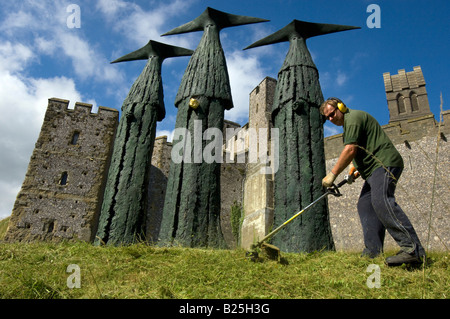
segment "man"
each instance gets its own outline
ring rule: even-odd
[[[350,169],[351,175],[356,168],[365,181],[357,205],[363,231],[365,247],[362,255],[373,258],[382,253],[386,228],[402,250],[397,255],[386,258],[386,265],[393,266],[422,263],[425,252],[413,227],[407,216],[395,201],[394,194],[397,182],[403,170],[403,159],[377,121],[369,114],[362,111],[348,109],[339,98],[329,98],[320,107],[320,113],[335,125],[343,127],[343,136],[344,148],[338,159],[336,164],[322,181],[323,187],[330,187],[341,172],[351,164]]]

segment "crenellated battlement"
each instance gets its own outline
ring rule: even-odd
[[[69,105],[70,101],[68,100],[53,97],[53,98],[48,99],[49,106],[52,105],[56,109],[60,111],[69,113],[74,114],[84,114],[101,117],[101,118],[106,117],[111,117],[111,111],[114,115],[116,112],[118,116],[119,111],[115,109],[103,106],[99,106],[97,112],[93,112],[92,109],[93,105],[88,103],[76,102],[73,109],[69,109]]]

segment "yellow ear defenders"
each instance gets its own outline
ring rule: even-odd
[[[342,103],[338,103],[337,106],[338,104],[338,108],[342,113],[346,113],[348,110],[348,108]]]
[[[348,109],[345,105],[340,99],[332,97],[333,98],[329,98],[328,100],[332,100],[336,102],[337,102],[337,106],[338,108],[343,114],[347,112],[348,110]]]

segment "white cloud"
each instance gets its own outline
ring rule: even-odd
[[[29,27],[35,20],[35,19],[31,13],[27,13],[22,11],[17,11],[19,12],[13,12],[7,16],[7,17],[3,22],[0,27],[1,30],[5,32],[12,33],[12,30],[19,28]]]
[[[338,134],[343,133],[342,127],[339,127],[329,123],[330,122],[326,122],[324,125],[324,135],[325,137],[332,136]]]
[[[61,1],[57,2],[51,1],[29,1],[22,6],[20,11],[16,12],[12,10],[6,14],[6,19],[0,25],[0,30],[7,36],[9,36],[11,42],[17,43],[21,43],[24,48],[27,44],[30,51],[35,55],[42,54],[50,56],[57,61],[62,61],[68,57],[71,61],[76,74],[82,81],[93,77],[97,81],[103,81],[115,83],[123,83],[124,76],[122,72],[110,65],[109,61],[103,54],[98,51],[95,43],[91,43],[84,38],[83,29],[72,29],[67,27],[67,20],[68,14],[66,9],[70,2],[68,1]],[[12,52],[12,55],[23,54],[25,52]],[[81,6],[82,14],[87,6]],[[33,37],[30,37],[30,30],[34,31]]]
[[[193,43],[192,39],[196,39],[195,35],[189,34],[185,34],[182,36],[172,36],[164,37],[164,40],[160,38],[161,34],[167,32],[167,21],[177,16],[183,16],[183,12],[187,12],[194,1],[180,0],[158,2],[158,6],[154,7],[147,11],[138,5],[130,2],[118,0],[111,1],[107,0],[100,0],[97,7],[111,25],[114,30],[124,35],[134,43],[138,45],[145,45],[150,39],[182,47],[191,48],[196,46],[197,42]],[[175,27],[189,21],[183,21],[173,27]]]
[[[348,82],[349,78],[347,74],[340,70],[336,70],[338,71],[329,72],[331,71],[322,72],[320,75],[320,83],[323,90],[336,89],[342,88]]]
[[[56,47],[71,59],[75,73],[83,80],[93,77],[99,82],[104,81],[121,83],[125,76],[118,69],[113,67],[106,58],[99,53],[93,50],[91,45],[88,41],[84,40],[79,36],[66,31],[54,33],[53,47]]]
[[[8,70],[12,72],[21,71],[30,61],[34,57],[31,49],[19,43],[12,43],[8,41],[0,45],[0,57],[2,58],[0,61],[0,70]]]
[[[47,38],[41,37],[36,37],[35,42],[35,47],[37,48],[37,52],[38,52],[42,53],[46,55],[53,55],[56,49],[55,44],[54,46],[54,41],[46,39]]]
[[[131,6],[133,7],[137,6],[133,4],[125,1],[117,0],[99,0],[97,3],[97,8],[103,13],[105,17],[109,19],[113,19],[115,15],[120,11],[118,10],[123,10]]]
[[[29,1],[11,2],[7,4],[2,4],[2,9],[6,13],[5,18],[0,25],[0,30],[9,35],[22,35],[31,31],[36,32],[53,29],[56,25],[64,25],[65,27],[67,17],[66,8],[70,3],[70,1],[60,1],[42,0],[38,1],[28,0]]]
[[[343,71],[339,70],[338,69],[336,80],[336,84],[340,87],[344,85],[347,82],[348,78],[348,77]]]
[[[240,51],[236,51],[227,56],[227,64],[230,80],[234,106],[234,108],[225,113],[225,118],[232,121],[239,121],[248,118],[249,102],[249,93],[265,78],[265,73],[258,59],[255,55],[244,53]]]

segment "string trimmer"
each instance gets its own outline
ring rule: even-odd
[[[350,175],[345,175],[344,179],[336,185],[335,183],[332,187],[327,188],[326,192],[314,201],[304,208],[298,212],[274,230],[268,234],[261,240],[255,244],[251,245],[251,250],[246,252],[246,257],[254,261],[258,259],[259,255],[259,251],[262,251],[264,255],[271,259],[280,261],[281,257],[279,248],[265,242],[268,240],[286,226],[303,213],[312,207],[318,202],[329,195],[332,195],[338,197],[343,196],[338,189],[345,184],[350,184],[359,176],[359,172],[355,172],[354,174]]]

